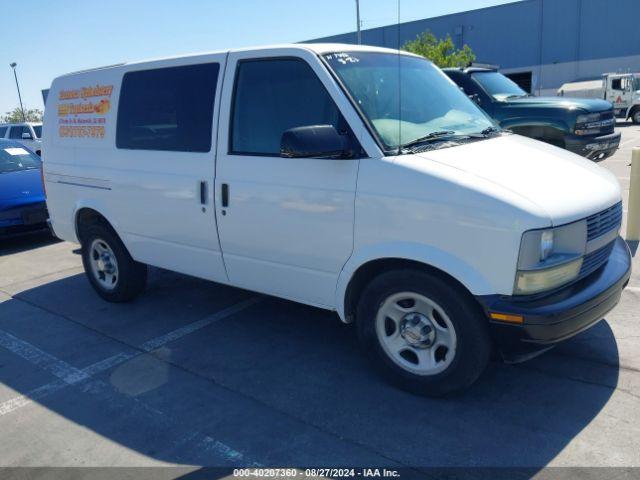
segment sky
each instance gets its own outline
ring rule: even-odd
[[[36,108],[43,109],[41,90],[47,88],[56,76],[74,71],[128,61],[135,61],[181,54],[277,43],[295,42],[352,31],[356,28],[355,0],[110,0],[99,2],[80,0],[21,0],[12,11],[11,21],[4,21],[0,36],[0,114],[19,106],[15,82],[10,63],[16,62],[24,109]],[[400,21],[408,21],[512,2],[513,0],[400,0]],[[362,29],[397,23],[398,0],[360,0]]]

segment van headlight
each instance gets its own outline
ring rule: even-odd
[[[518,271],[516,280],[515,293],[520,295],[525,294],[532,294],[553,289],[562,285],[568,283],[578,277],[582,264],[583,259],[581,257],[560,265],[544,269],[529,271]]]
[[[519,295],[533,294],[553,289],[575,280],[578,276],[582,265],[584,252],[586,247],[586,219],[573,223],[553,228],[527,231],[523,234],[521,242],[514,288],[514,294]]]

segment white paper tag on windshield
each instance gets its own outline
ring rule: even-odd
[[[19,155],[28,155],[28,153],[24,148],[18,147],[14,147],[16,148],[7,148],[3,149],[10,155],[14,155],[12,156]]]

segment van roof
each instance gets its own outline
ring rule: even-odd
[[[224,53],[256,51],[256,52],[273,49],[285,49],[283,48],[311,51],[317,54],[321,54],[334,52],[351,51],[390,53],[396,54],[400,52],[405,55],[415,55],[411,53],[382,47],[336,43],[295,43],[291,44],[280,44],[222,50],[208,51],[142,60],[142,61],[125,62],[104,66],[81,70],[72,72],[62,75],[62,77],[66,76],[129,65],[137,65],[159,61],[177,59]]]

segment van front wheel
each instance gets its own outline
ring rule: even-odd
[[[364,291],[360,299],[356,316],[360,340],[377,369],[389,380],[401,388],[421,395],[439,396],[463,390],[476,381],[488,363],[491,348],[487,323],[466,292],[433,274],[415,270],[399,270],[386,273],[373,280]]]
[[[146,265],[134,261],[117,235],[106,225],[100,223],[89,226],[83,234],[82,251],[82,258],[85,272],[91,284],[99,295],[105,300],[116,303],[130,301],[141,293],[145,289],[147,274],[147,269]]]

